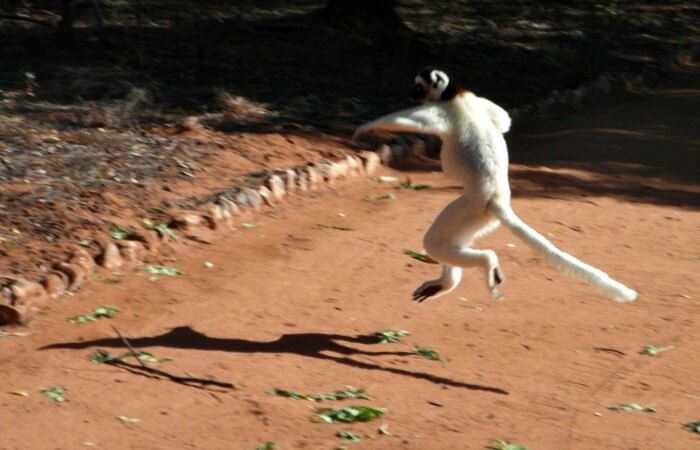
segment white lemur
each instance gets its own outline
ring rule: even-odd
[[[424,247],[429,256],[443,264],[443,271],[440,278],[425,282],[414,291],[413,299],[419,302],[440,297],[454,290],[460,282],[463,269],[480,267],[485,271],[488,287],[495,299],[502,297],[496,286],[504,281],[496,253],[490,250],[478,250],[471,248],[475,241],[495,229],[502,223],[561,272],[588,283],[610,299],[620,302],[628,302],[636,299],[637,293],[599,270],[558,249],[543,236],[523,222],[511,209],[508,176],[508,152],[503,134],[510,129],[511,119],[506,111],[492,102],[463,89],[442,71],[428,66],[417,75],[411,97],[423,105],[389,114],[360,126],[355,133],[356,138],[372,130],[438,135],[442,139],[441,162],[446,177],[457,179],[464,185],[464,193],[445,208],[437,217],[424,237]]]

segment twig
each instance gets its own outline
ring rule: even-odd
[[[118,358],[110,361],[105,361],[105,363],[118,366],[122,366],[128,369],[135,370],[142,370],[149,373],[165,377],[175,382],[186,385],[191,386],[195,383],[195,387],[200,387],[211,385],[231,389],[235,388],[232,383],[194,377],[183,377],[171,374],[162,370],[147,366],[138,356],[141,353],[135,349],[126,337],[122,335],[116,327],[112,325],[112,328],[132,354],[138,361],[140,366],[125,361]],[[101,355],[109,355],[107,351],[97,350]]]
[[[116,333],[125,345],[131,352],[133,355],[144,369],[149,369],[149,368],[144,362],[141,358],[138,357],[139,353],[130,343],[119,331],[115,326],[112,326],[112,328]]]
[[[231,383],[214,380],[195,377],[185,377],[174,375],[162,370],[146,366],[142,362],[141,366],[119,359],[104,362],[106,364],[123,367],[135,373],[141,373],[140,370],[157,376],[161,376],[177,383],[193,387],[202,388],[210,385],[230,389],[235,389],[235,386]],[[104,355],[109,353],[102,350],[98,350],[99,353]]]

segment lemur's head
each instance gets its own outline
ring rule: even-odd
[[[421,103],[425,103],[452,99],[456,96],[465,91],[455,81],[451,81],[448,75],[443,71],[431,66],[428,66],[420,71],[415,78],[415,84],[410,96],[413,100]]]

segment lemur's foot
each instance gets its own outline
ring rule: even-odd
[[[421,304],[423,301],[435,299],[447,293],[451,290],[444,286],[440,283],[435,281],[427,281],[417,288],[413,293],[413,300]]]
[[[498,266],[493,269],[493,274],[494,280],[496,285],[502,284],[505,280],[505,278],[502,272]]]

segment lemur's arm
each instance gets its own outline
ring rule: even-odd
[[[476,97],[477,101],[485,108],[492,122],[498,131],[502,133],[505,133],[509,131],[511,124],[511,119],[508,113],[502,108],[488,99],[481,97]]]
[[[386,115],[375,120],[364,124],[357,128],[353,138],[356,138],[372,130],[391,132],[416,133],[425,134],[441,135],[449,131],[450,127],[446,112],[440,103],[432,103],[400,111]]]

